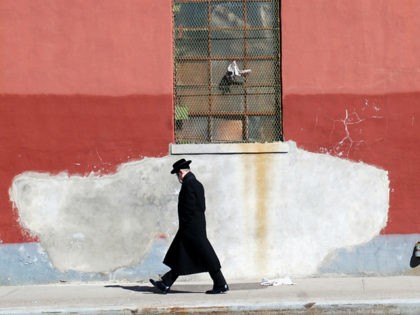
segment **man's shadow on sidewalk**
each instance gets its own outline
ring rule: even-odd
[[[162,292],[156,288],[152,286],[140,286],[136,285],[132,286],[118,285],[106,285],[105,288],[120,288],[126,290],[134,291],[136,292],[147,293],[162,294]],[[173,293],[196,293],[198,292],[187,290],[179,290],[171,289],[168,294]]]
[[[169,294],[177,294],[181,293],[185,294],[192,293],[203,293],[208,290],[211,289],[211,285],[206,285],[184,284],[180,284],[178,285],[174,285],[168,293]],[[119,288],[132,291],[144,293],[163,294],[159,290],[151,285],[150,286],[132,285],[128,286],[122,285],[106,285],[105,288]],[[230,291],[239,290],[249,290],[263,289],[267,288],[257,283],[238,283],[229,285]]]

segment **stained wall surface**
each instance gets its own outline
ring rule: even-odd
[[[388,172],[362,163],[356,163],[328,155],[311,153],[297,148],[293,142],[289,142],[288,153],[258,154],[199,155],[193,157],[192,170],[206,188],[208,236],[219,255],[225,275],[230,279],[254,279],[284,275],[303,276],[314,274],[328,256],[336,250],[371,241],[387,223],[389,198]],[[37,236],[55,268],[63,272],[70,271],[111,273],[121,268],[141,264],[160,239],[166,241],[166,248],[174,237],[177,229],[176,205],[180,184],[169,171],[174,157],[149,158],[123,165],[113,175],[84,177],[65,174],[22,173],[14,180],[10,195],[18,208],[22,225]],[[215,176],[214,166],[227,175]],[[163,269],[162,256],[154,264]]]
[[[7,284],[81,280],[144,279],[165,269],[160,263],[176,228],[176,195],[180,185],[166,171],[179,156],[171,156],[169,146],[174,142],[173,109],[172,6],[171,0],[113,0],[105,1],[1,0],[0,5],[0,203],[0,283]],[[290,150],[286,154],[199,155],[194,157],[195,170],[207,188],[209,233],[229,277],[300,275],[323,273],[402,273],[407,270],[414,240],[420,238],[419,199],[419,106],[417,102],[420,90],[417,29],[420,6],[416,0],[281,0],[283,131]],[[389,264],[381,264],[381,257],[388,257]],[[213,174],[217,168],[225,179]],[[382,255],[365,255],[372,250]]]
[[[420,151],[419,143],[420,126],[418,122],[420,111],[419,99],[420,93],[420,61],[417,57],[420,41],[417,35],[420,23],[415,17],[420,11],[420,2],[413,0],[402,1],[394,0],[336,0],[307,0],[304,4],[300,1],[284,0],[282,4],[282,62],[284,131],[286,139],[293,139],[301,147],[314,152],[323,152],[355,161],[361,161],[383,168],[389,172],[391,190],[389,220],[382,234],[401,234],[418,233],[420,229],[420,218],[416,210],[420,205]]]

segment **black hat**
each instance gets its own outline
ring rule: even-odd
[[[176,173],[181,169],[189,169],[189,165],[191,162],[191,160],[187,161],[185,159],[181,159],[179,160],[173,164],[173,171],[172,169],[171,174],[175,174]]]

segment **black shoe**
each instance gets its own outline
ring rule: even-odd
[[[226,284],[222,286],[214,286],[212,290],[210,290],[206,291],[206,294],[218,294],[227,293],[225,292],[229,291],[229,286]]]
[[[164,284],[163,281],[156,281],[152,279],[149,279],[149,280],[153,286],[160,290],[163,294],[167,294],[169,291],[170,287]]]

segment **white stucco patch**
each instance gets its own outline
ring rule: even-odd
[[[170,181],[167,168],[171,161],[163,159],[145,159],[140,162],[125,164],[116,174],[104,176],[69,176],[65,173],[56,175],[28,172],[15,177],[10,193],[11,198],[18,210],[21,224],[39,239],[41,244],[47,251],[55,267],[61,271],[70,270],[97,272],[106,272],[122,266],[126,266],[138,263],[146,254],[158,233],[168,233],[176,229],[176,184]]]
[[[193,159],[192,170],[206,188],[208,235],[218,254],[227,277],[241,279],[285,275],[308,275],[314,273],[327,255],[338,248],[356,245],[369,241],[386,225],[389,202],[389,183],[386,171],[361,163],[356,163],[326,155],[310,153],[296,148],[294,142],[289,142],[289,154],[263,154],[199,155],[187,157]],[[174,176],[169,174],[172,163],[183,156],[169,156],[162,158],[151,158],[123,165],[114,175],[81,177],[64,174],[55,175],[27,172],[16,177],[10,190],[10,195],[19,212],[21,224],[40,239],[41,245],[46,249],[54,266],[60,270],[69,270],[105,272],[140,262],[148,252],[151,242],[161,233],[169,234],[169,242],[177,229],[176,203],[179,184]]]

